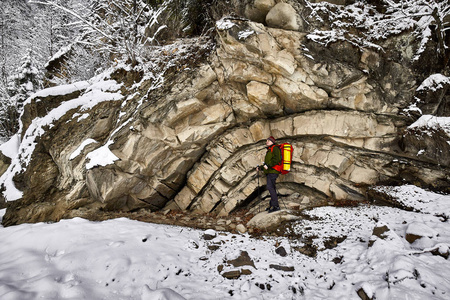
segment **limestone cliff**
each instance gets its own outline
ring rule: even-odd
[[[423,74],[417,72],[416,65],[407,62],[398,47],[408,36],[400,34],[383,41],[384,51],[356,46],[348,41],[336,41],[324,46],[307,37],[315,25],[306,15],[307,9],[297,2],[255,1],[242,8],[242,17],[224,18],[216,23],[214,42],[203,38],[178,41],[160,49],[156,56],[164,58],[164,65],[147,68],[120,66],[99,78],[63,89],[63,94],[53,89],[36,95],[28,100],[22,119],[21,148],[6,173],[19,192],[17,199],[7,202],[7,211],[2,223],[10,225],[26,222],[51,221],[79,216],[94,219],[99,211],[134,211],[140,209],[158,210],[166,208],[192,212],[225,215],[240,207],[251,208],[258,204],[258,182],[255,167],[262,162],[266,137],[273,135],[281,142],[290,141],[295,149],[292,172],[279,178],[279,194],[306,207],[342,201],[366,201],[368,187],[384,183],[409,183],[450,192],[450,146],[446,132],[436,132],[429,139],[407,127],[418,118],[403,111],[413,104]],[[429,100],[417,104],[447,115],[440,103]],[[148,69],[161,68],[164,79],[151,75]],[[4,195],[8,198],[8,186],[4,184]],[[448,100],[447,92],[449,84],[444,91],[444,101]],[[260,178],[260,185],[265,186],[264,178]]]

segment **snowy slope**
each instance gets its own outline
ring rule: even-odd
[[[448,299],[450,292],[450,261],[444,257],[450,247],[450,223],[445,216],[450,210],[450,196],[434,194],[411,186],[392,188],[392,195],[410,206],[418,205],[416,211],[409,212],[387,207],[365,206],[350,208],[321,207],[308,211],[313,220],[302,220],[294,225],[295,231],[311,238],[320,251],[314,259],[295,250],[303,245],[303,241],[278,238],[253,239],[247,235],[223,233],[208,241],[203,238],[205,232],[186,228],[143,223],[122,218],[103,222],[91,222],[81,219],[65,220],[58,223],[26,224],[0,229],[0,299],[171,299],[360,299],[356,292],[361,289],[366,295],[380,299]],[[225,262],[238,257],[241,251],[247,251],[255,266],[242,266],[253,273],[234,280],[225,279],[218,270],[219,264],[224,266],[223,272],[237,269]],[[347,238],[336,247],[325,250],[326,239],[339,236]],[[412,244],[406,241],[405,235],[418,229],[425,235]],[[371,235],[375,226],[389,228],[384,239]],[[283,257],[274,251],[280,246],[286,248],[287,256]],[[293,271],[274,270],[273,266],[294,267]],[[209,250],[210,245],[220,246],[217,250]],[[428,209],[420,212],[425,202]],[[433,210],[435,201],[440,204]]]

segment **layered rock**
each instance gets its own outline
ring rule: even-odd
[[[9,207],[3,221],[6,226],[26,222],[49,221],[78,216],[94,219],[99,210],[134,211],[142,208],[156,210],[167,208],[193,212],[226,215],[238,208],[258,205],[258,195],[266,180],[259,178],[255,168],[263,159],[265,138],[273,134],[279,141],[289,141],[295,148],[291,173],[280,177],[278,186],[282,196],[301,203],[305,198],[292,199],[292,195],[307,195],[309,205],[320,205],[339,200],[364,201],[368,187],[381,182],[411,182],[429,187],[449,186],[449,163],[432,157],[417,156],[414,149],[404,147],[403,132],[412,121],[400,112],[411,103],[417,85],[413,71],[407,66],[385,58],[376,51],[355,48],[347,42],[338,42],[329,47],[313,44],[302,31],[303,26],[292,5],[270,1],[255,1],[246,12],[265,20],[260,23],[246,20],[228,19],[218,23],[216,47],[209,57],[189,67],[171,70],[165,83],[158,89],[157,80],[135,71],[120,69],[105,79],[117,82],[117,87],[110,93],[122,93],[122,98],[99,103],[92,107],[76,106],[57,119],[35,140],[36,146],[26,168],[14,177],[15,186],[23,192],[23,198],[8,202]],[[48,103],[56,110],[63,101],[77,100],[90,90],[85,87],[57,98],[42,97],[29,103],[23,118],[22,135],[43,114],[42,103]],[[90,165],[95,152],[115,157],[105,165]]]

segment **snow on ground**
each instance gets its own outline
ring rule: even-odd
[[[54,223],[25,224],[0,229],[0,299],[159,299],[164,300],[197,299],[358,299],[357,290],[377,299],[450,299],[450,261],[444,257],[450,245],[450,221],[442,216],[442,211],[449,211],[450,196],[439,195],[408,186],[387,190],[413,207],[417,205],[416,211],[403,211],[396,208],[365,205],[351,208],[320,207],[306,212],[313,218],[300,220],[292,227],[294,231],[308,237],[319,250],[314,258],[301,254],[297,249],[306,243],[306,239],[298,240],[270,237],[255,239],[247,235],[220,233],[212,240],[203,239],[204,231],[172,226],[144,223],[123,218],[101,222],[92,222],[77,218]],[[237,269],[225,262],[237,258],[242,251],[246,251],[256,266],[242,266],[253,273],[236,279],[226,279],[218,272],[218,266],[223,264],[223,272]],[[426,232],[423,237],[410,244],[405,237],[409,231],[416,233]],[[345,237],[344,241],[333,248],[326,244],[330,237]],[[372,234],[374,227],[385,227],[389,229],[380,238]],[[282,257],[274,251],[280,246],[286,248],[287,256]],[[274,270],[273,266],[294,267],[293,271]],[[220,246],[217,250],[209,250],[210,245]]]

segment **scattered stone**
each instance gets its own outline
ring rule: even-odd
[[[413,243],[417,240],[423,237],[433,238],[437,237],[438,233],[433,229],[422,223],[417,222],[413,222],[407,227],[405,239],[410,243],[412,244]]]
[[[225,231],[226,230],[225,227],[221,226],[215,226],[215,230],[220,231]]]
[[[171,210],[172,209],[167,209],[163,211],[163,215],[166,216]]]
[[[284,266],[272,264],[270,264],[269,267],[273,269],[287,272],[291,272],[295,270],[296,269],[292,266]]]
[[[374,235],[378,237],[379,238],[384,239],[388,236],[385,235],[385,233],[391,230],[386,226],[388,225],[385,225],[380,227],[374,227],[372,235]]]
[[[261,283],[256,283],[254,284],[262,290],[265,290],[265,285]]]
[[[217,235],[217,234],[214,230],[208,229],[210,230],[206,230],[204,236],[203,234],[203,239],[206,240],[210,240],[214,239]]]
[[[265,290],[266,289],[270,291],[271,289],[271,285],[267,283],[266,284],[260,283],[256,283],[254,284],[262,290]]]
[[[295,250],[301,253],[310,257],[316,257],[317,255],[317,247],[311,244],[306,244],[305,246],[301,247],[294,247],[294,251]]]
[[[287,205],[289,209],[294,210],[300,210],[300,205],[299,203],[289,202],[288,205]]]
[[[248,252],[244,251],[241,251],[240,256],[237,258],[236,259],[227,261],[227,263],[233,265],[234,267],[249,266],[256,268],[253,261],[252,260],[249,255]]]
[[[363,300],[373,300],[373,299],[369,297],[366,293],[363,288],[360,288],[357,292],[358,296]]]
[[[194,249],[198,249],[199,247],[199,246],[196,242],[191,240],[190,242],[189,240],[189,247]]]
[[[449,246],[442,244],[439,245],[435,248],[437,249],[432,250],[431,253],[436,256],[440,256],[446,259],[448,259],[449,255],[450,255]]]
[[[382,226],[377,226],[373,229],[372,236],[372,237],[374,236],[384,240],[385,238],[386,240],[387,236],[385,233],[389,232],[391,230],[386,226],[388,225],[384,225]],[[369,240],[368,247],[372,247],[376,239],[372,238]]]
[[[248,269],[242,269],[241,272],[242,275],[251,275],[252,273],[252,271]]]
[[[247,231],[246,227],[242,224],[238,224],[236,227],[236,230],[240,232],[241,233],[245,233]]]
[[[280,247],[278,247],[275,251],[277,254],[283,257],[287,256],[287,253],[284,247],[282,246]]]
[[[411,244],[415,242],[417,240],[421,238],[422,238],[422,236],[413,234],[406,234],[405,239]]]
[[[220,247],[220,245],[214,244],[210,245],[208,245],[207,248],[212,251],[218,250]]]
[[[324,245],[326,249],[332,249],[336,247],[339,244],[346,240],[347,236],[339,236],[337,237],[331,237],[327,238],[324,242]]]
[[[238,279],[241,275],[241,274],[240,270],[234,270],[230,271],[222,273],[222,275],[224,278],[231,279]]]
[[[310,198],[306,196],[305,196],[302,201],[301,204],[309,204],[310,202]]]
[[[343,257],[344,256],[338,256],[340,257],[336,257],[332,260],[335,264],[339,264],[342,263]]]
[[[217,269],[219,273],[223,271],[222,270],[224,269],[224,266],[223,265],[219,265],[217,268]]]
[[[226,220],[222,219],[219,219],[219,221],[218,219],[216,223],[219,225],[225,225],[226,224]]]
[[[247,223],[247,226],[261,229],[266,230],[270,230],[279,226],[282,222],[287,221],[295,220],[300,218],[291,214],[285,210],[281,210],[271,213],[263,212],[256,215]]]

